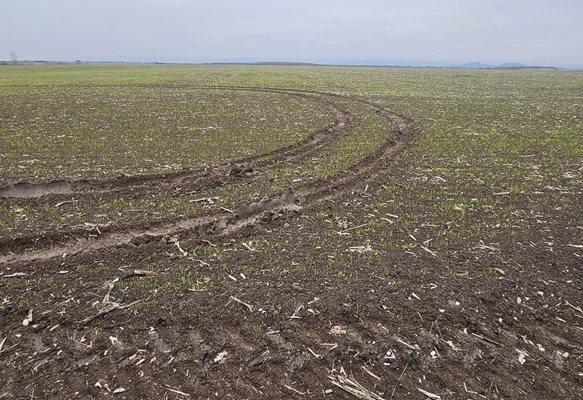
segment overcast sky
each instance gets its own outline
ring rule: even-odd
[[[551,65],[583,65],[583,0],[269,0],[0,0],[0,59],[7,59],[13,50],[19,59],[161,61],[193,62],[247,60],[252,61],[362,62],[387,61],[397,63],[461,63],[480,61],[488,63],[516,62]]]

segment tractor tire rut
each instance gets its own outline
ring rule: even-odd
[[[86,182],[72,182],[67,186],[62,180],[58,185],[54,183],[38,184],[59,189],[59,194],[77,190],[76,195],[98,190],[117,195],[135,185],[148,186],[139,194],[143,196],[176,184],[184,179],[195,180],[197,187],[223,185],[242,176],[227,172],[238,165],[250,169],[265,169],[294,158],[317,152],[326,142],[341,134],[351,122],[351,114],[330,100],[320,99],[316,96],[326,96],[360,103],[387,120],[387,138],[383,145],[332,179],[319,180],[291,187],[282,195],[248,204],[241,204],[232,212],[220,212],[193,218],[183,218],[177,220],[117,227],[96,237],[78,237],[83,232],[58,232],[54,237],[42,238],[29,237],[5,244],[0,257],[0,264],[10,264],[36,262],[66,255],[73,255],[146,242],[188,232],[189,238],[198,235],[201,239],[227,236],[264,218],[266,214],[296,212],[309,205],[347,191],[363,179],[372,177],[379,168],[392,160],[416,134],[416,129],[413,121],[372,103],[355,97],[331,93],[299,91],[273,88],[207,87],[204,89],[235,90],[283,93],[306,98],[326,103],[335,114],[336,119],[332,126],[319,130],[300,142],[268,153],[250,157],[236,162],[218,166],[206,171],[172,174],[161,176],[139,176],[96,183]],[[37,194],[43,192],[30,183],[13,186],[21,192],[25,186],[30,193]],[[227,176],[232,179],[216,181],[215,175]],[[4,193],[11,188],[4,188]]]

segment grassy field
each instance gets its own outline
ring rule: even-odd
[[[198,81],[180,87],[152,85],[145,79],[130,86],[116,86],[114,79],[105,77],[98,86],[84,80],[75,85],[69,81],[65,70],[39,85],[22,85],[17,78],[6,80],[1,88],[0,143],[3,150],[0,165],[3,170],[2,183],[19,180],[106,178],[119,173],[134,174],[159,173],[206,166],[272,150],[301,140],[303,134],[331,122],[330,112],[320,105],[285,95],[234,91],[227,92],[196,87],[206,83]],[[41,76],[41,70],[30,74]]]
[[[346,381],[358,382],[371,399],[424,398],[419,389],[449,398],[580,398],[583,386],[583,73],[578,71],[249,66],[59,65],[55,66],[0,66],[0,184],[13,194],[21,181],[36,184],[42,195],[0,197],[0,338],[0,375],[0,397],[18,392],[56,397],[57,391],[97,398],[123,386],[126,398],[188,394],[193,398],[351,398]],[[62,192],[52,192],[47,182],[59,179],[67,183]],[[21,324],[33,312],[30,326]]]

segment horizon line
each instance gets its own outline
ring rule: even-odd
[[[85,64],[92,63],[115,64],[149,64],[182,65],[250,65],[325,66],[354,67],[384,67],[435,68],[498,69],[583,69],[583,64],[552,64],[548,65],[530,64],[515,62],[508,62],[497,64],[491,64],[478,61],[459,63],[417,62],[406,63],[392,62],[370,62],[357,60],[344,62],[284,61],[239,61],[235,60],[221,61],[217,60],[213,61],[160,61],[150,60],[146,61],[128,60],[83,60],[79,59],[73,60],[33,60],[26,59],[22,60],[0,60],[0,65],[39,64]]]

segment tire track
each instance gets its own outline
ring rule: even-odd
[[[240,204],[234,213],[220,212],[208,216],[181,219],[177,221],[160,223],[147,229],[141,226],[112,231],[92,239],[74,239],[46,248],[29,249],[23,252],[0,255],[0,264],[13,264],[47,260],[56,257],[86,253],[122,246],[137,245],[155,240],[159,240],[167,236],[189,232],[189,239],[197,238],[220,237],[231,235],[245,227],[252,225],[273,213],[295,212],[320,200],[332,197],[349,189],[365,179],[374,176],[376,172],[397,155],[415,135],[417,130],[413,121],[376,104],[349,96],[316,92],[299,92],[297,93],[320,94],[358,102],[382,116],[389,122],[389,134],[383,145],[338,175],[329,179],[310,182],[290,188],[281,196],[249,204]],[[301,155],[302,145],[292,146],[289,151],[275,152],[279,156],[284,152],[290,158]],[[345,124],[336,127],[338,134],[345,128]],[[261,89],[272,92],[280,89],[274,88]],[[268,156],[265,164],[274,163]],[[248,90],[244,88],[230,88],[234,90]],[[260,154],[257,158],[265,156]]]
[[[149,175],[138,175],[99,181],[82,180],[76,181],[67,181],[61,180],[44,183],[36,183],[21,182],[0,188],[0,198],[10,199],[37,198],[48,195],[68,195],[101,194],[114,192],[119,195],[126,193],[136,194],[134,190],[138,187],[142,196],[152,193],[159,193],[162,188],[171,188],[187,181],[193,181],[199,189],[218,186],[237,180],[244,176],[245,170],[254,171],[274,166],[282,160],[288,161],[301,156],[312,154],[342,132],[351,123],[351,114],[333,102],[321,97],[327,95],[323,93],[308,93],[289,90],[234,87],[209,87],[180,85],[162,86],[173,89],[186,88],[196,90],[209,90],[242,91],[264,93],[276,93],[309,100],[327,106],[335,116],[334,122],[330,125],[312,133],[299,142],[264,153],[250,156],[202,170]],[[129,85],[126,87],[158,87],[149,85]],[[91,85],[82,87],[94,88],[103,86]]]

